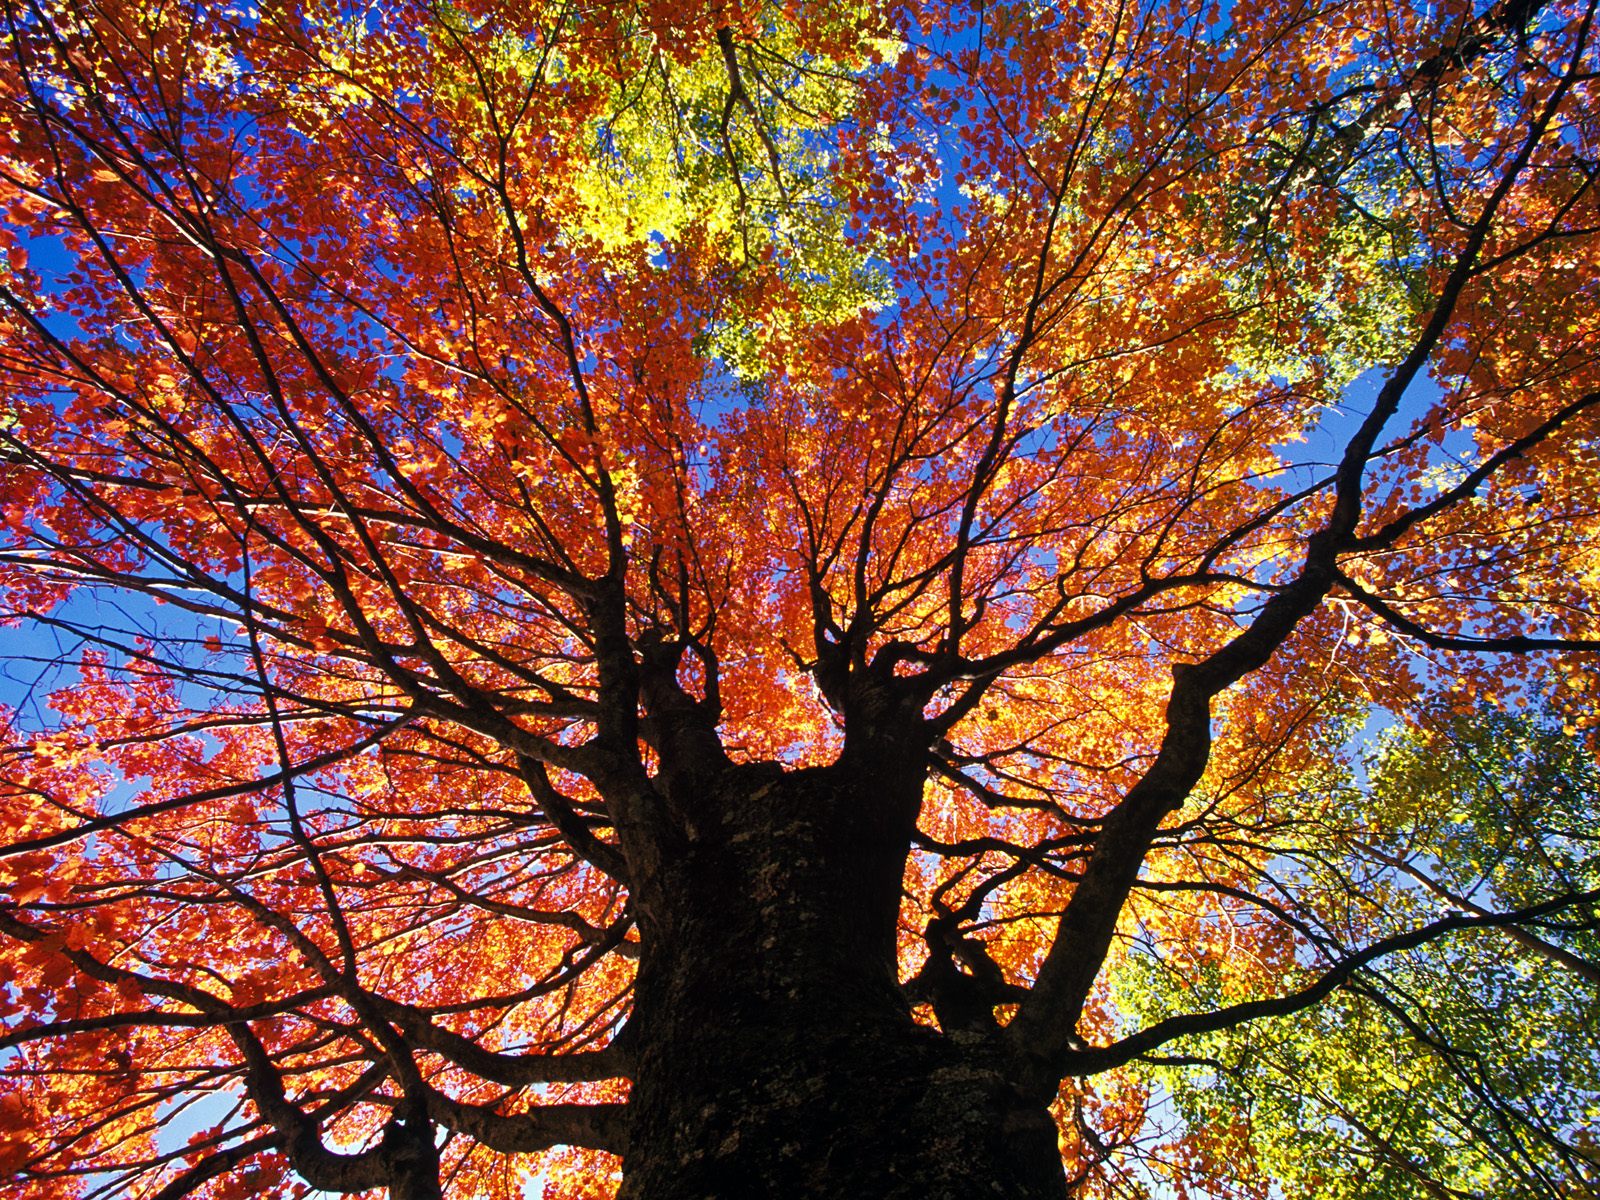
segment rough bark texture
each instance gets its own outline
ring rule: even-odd
[[[718,813],[666,859],[660,888],[640,903],[642,945],[634,1021],[638,1037],[622,1200],[776,1197],[1064,1197],[1065,1188],[1053,1121],[1043,1105],[1027,1102],[1006,1082],[994,1047],[977,1039],[962,1043],[914,1023],[896,976],[896,924],[907,839],[923,780],[845,764],[789,774],[741,769],[724,772],[700,809]]]

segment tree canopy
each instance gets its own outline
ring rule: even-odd
[[[1595,0],[1106,0],[1105,4],[465,0],[6,0],[0,12],[0,613],[7,664],[0,682],[0,1196],[168,1199],[335,1193],[413,1198],[809,1196],[973,1196],[979,1179],[1011,1197],[1580,1197],[1600,1190],[1600,859],[1594,743],[1600,726],[1600,71]]]

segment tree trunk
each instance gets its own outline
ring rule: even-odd
[[[837,766],[785,774],[742,767],[727,772],[693,807],[716,814],[664,857],[661,886],[638,898],[642,942],[634,1018],[636,1062],[622,1200],[780,1200],[784,1197],[932,1200],[980,1196],[1059,1200],[1066,1194],[1054,1123],[1042,1103],[1025,1101],[1007,1081],[997,1051],[975,1040],[964,1044],[913,1022],[896,976],[896,928],[907,847],[923,780]]]

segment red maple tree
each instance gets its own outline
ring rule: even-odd
[[[0,604],[15,630],[3,792],[0,1165],[8,1195],[242,1196],[323,1191],[427,1197],[585,1196],[665,1197],[1128,1195],[1159,1099],[1135,1069],[1198,1035],[1308,1008],[1393,953],[1469,927],[1592,921],[1594,894],[1576,883],[1518,908],[1388,922],[1364,836],[1308,799],[1372,711],[1420,728],[1441,709],[1548,693],[1575,730],[1592,727],[1596,610],[1600,102],[1592,0],[1396,3],[834,4],[187,3],[6,0],[0,83],[0,366],[4,381]],[[1251,1136],[1244,1120],[1175,1134],[1166,1160],[1185,1186],[1222,1188]],[[1161,962],[1180,1000],[1136,1002],[1139,963]]]

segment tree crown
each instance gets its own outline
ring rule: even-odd
[[[1280,1188],[1324,1186],[1282,1160],[1283,1093],[1253,1111],[1238,1091],[1303,1080],[1344,1129],[1363,1130],[1338,1047],[1366,1022],[1454,1046],[1482,1021],[1445,988],[1458,931],[1505,939],[1477,980],[1530,963],[1593,986],[1594,856],[1563,834],[1594,781],[1559,744],[1595,728],[1600,229],[1593,3],[1021,4],[190,4],[12,2],[0,70],[0,368],[4,373],[0,609],[19,632],[6,729],[0,949],[9,964],[0,1164],[18,1195],[214,1196],[392,1187],[436,1141],[449,1195],[517,1196],[531,1160],[559,1196],[606,1189],[602,1153],[625,1150],[636,973],[708,913],[681,867],[787,778],[828,780],[815,843],[892,882],[859,918],[926,1026],[990,1047],[1022,1091],[1054,1106],[1069,1178],[1111,1196],[1166,1177],[1233,1195],[1246,1157]],[[1440,1069],[1437,1095],[1488,1097],[1499,1158],[1534,1195],[1595,1186],[1582,1117],[1517,1126],[1516,1078]],[[1336,992],[1327,1046],[1255,1057],[1236,1026],[1302,1010]],[[1373,712],[1397,728],[1382,773],[1341,775]],[[1521,737],[1538,782],[1470,765]],[[1482,1187],[1424,1155],[1402,1186]],[[1215,1078],[1183,1073],[1212,1045]],[[1482,791],[1436,779],[1478,770]]]

